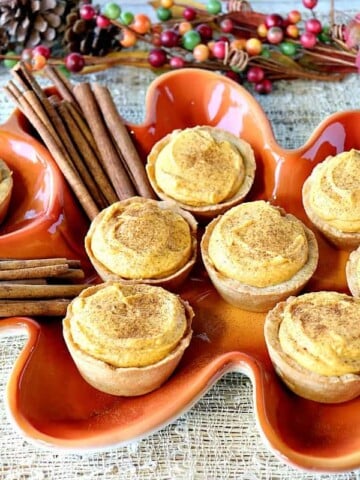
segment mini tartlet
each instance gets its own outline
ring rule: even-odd
[[[237,307],[251,311],[266,312],[278,302],[299,292],[313,275],[318,263],[318,245],[314,234],[299,219],[264,201],[242,203],[215,219],[207,226],[201,242],[201,252],[205,267],[214,286],[225,301]]]
[[[193,213],[197,218],[202,219],[212,218],[242,201],[251,189],[255,177],[256,163],[253,150],[249,143],[224,130],[215,127],[205,126],[198,126],[181,130],[175,130],[158,141],[153,147],[148,156],[146,167],[149,180],[156,194],[163,200],[175,200],[180,207]]]
[[[360,297],[360,247],[356,248],[358,249],[352,251],[349,256],[345,269],[347,282],[350,292],[356,297]]]
[[[116,202],[100,212],[92,222],[85,238],[85,245],[86,251],[95,269],[104,281],[111,280],[115,281],[119,280],[129,283],[147,283],[173,289],[179,286],[189,274],[196,261],[197,249],[197,222],[191,214],[179,208],[175,202],[159,201],[138,197],[133,197],[126,200]]]
[[[191,306],[177,295],[157,286],[143,284],[127,285],[116,282],[107,282],[87,288],[69,304],[66,316],[63,321],[63,335],[70,353],[82,377],[95,388],[109,394],[125,396],[135,396],[144,394],[154,390],[164,383],[173,372],[190,343],[192,335],[191,325],[193,314]]]
[[[4,161],[0,158],[0,223],[2,223],[5,218],[8,211],[9,206],[11,198],[13,187],[13,181],[12,172]]]
[[[360,245],[360,151],[353,149],[334,156],[330,156],[316,166],[303,185],[302,194],[303,204],[307,215],[313,224],[334,244],[340,248],[353,249]]]
[[[277,373],[291,390],[298,395],[308,399],[324,403],[338,403],[350,400],[360,395],[360,330],[359,326],[360,308],[360,300],[350,296],[336,292],[321,291],[309,293],[296,297],[290,297],[285,302],[281,302],[267,314],[264,326],[265,340],[271,360]]]

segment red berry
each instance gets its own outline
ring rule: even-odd
[[[96,11],[94,7],[90,4],[85,4],[81,6],[80,9],[79,14],[80,12],[80,17],[84,20],[92,20],[96,15]]]
[[[322,30],[322,25],[320,21],[318,19],[314,18],[309,18],[305,23],[305,28],[307,32],[310,32],[315,34],[315,35],[319,34]]]
[[[318,0],[302,0],[302,2],[305,8],[311,9],[315,8],[318,2]]]
[[[317,39],[316,35],[310,32],[304,32],[300,37],[300,41],[301,45],[305,48],[311,49],[312,48],[316,45],[317,41]]]
[[[256,92],[262,94],[267,94],[271,93],[272,89],[272,85],[271,81],[267,79],[263,79],[263,80],[255,85],[255,87],[254,87]]]
[[[220,28],[222,32],[227,33],[231,33],[234,27],[234,25],[233,21],[229,18],[224,18],[220,23]]]
[[[158,68],[162,66],[166,63],[167,59],[167,56],[165,51],[159,48],[150,51],[148,58],[148,61],[152,67]]]
[[[50,48],[44,45],[39,45],[33,48],[33,55],[40,55],[46,58],[46,59],[50,58],[51,52]]]
[[[267,33],[267,40],[272,44],[279,44],[283,40],[284,34],[283,30],[279,27],[275,27],[275,26],[269,29]]]
[[[229,70],[225,72],[224,75],[225,76],[230,79],[236,82],[237,83],[241,83],[241,78],[238,73],[237,73],[232,70]]]
[[[224,59],[226,50],[226,42],[222,41],[217,41],[214,45],[212,49],[212,52],[213,56],[219,59]]]
[[[169,62],[170,66],[175,69],[178,68],[182,68],[184,67],[185,63],[184,59],[180,57],[172,57]]]
[[[160,40],[162,45],[166,47],[171,48],[177,46],[179,42],[179,35],[173,30],[164,30],[160,35]]]
[[[203,23],[196,26],[196,31],[200,34],[202,43],[206,43],[211,40],[213,35],[213,31],[211,27],[207,24]]]
[[[283,23],[284,21],[281,15],[277,14],[270,14],[265,17],[265,24],[267,28],[276,27],[283,27]]]
[[[111,23],[109,18],[103,15],[97,15],[96,20],[96,24],[98,28],[102,29],[106,29],[110,24]]]
[[[85,62],[84,58],[81,54],[77,53],[71,53],[65,57],[65,65],[67,69],[71,72],[75,73],[78,72],[82,70],[85,64]]]
[[[229,44],[230,43],[230,39],[228,37],[224,36],[221,36],[215,41],[219,41],[224,42]]]
[[[191,21],[195,19],[197,14],[195,9],[191,8],[192,7],[188,7],[184,9],[182,14],[184,19],[188,21]]]
[[[264,71],[262,68],[255,66],[249,68],[247,74],[247,80],[252,83],[257,83],[261,82],[264,78]]]

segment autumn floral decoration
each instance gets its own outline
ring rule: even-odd
[[[247,0],[232,0],[225,2],[218,0],[208,0],[206,4],[190,0],[186,3],[170,0],[151,1],[157,21],[151,21],[148,15],[123,11],[119,3],[109,2],[101,9],[90,2],[76,2],[66,17],[62,36],[57,34],[58,45],[39,44],[31,48],[25,48],[13,41],[13,48],[4,54],[6,66],[12,67],[19,59],[34,71],[41,70],[47,63],[65,68],[70,72],[84,74],[120,65],[154,69],[160,72],[173,69],[194,67],[218,71],[238,82],[250,85],[259,93],[269,93],[277,80],[294,80],[299,78],[328,81],[342,80],[347,74],[360,72],[360,14],[341,22],[337,22],[333,1],[329,5],[329,24],[322,23],[316,12],[317,0],[302,0],[303,13],[295,9],[285,15],[257,12]],[[74,41],[78,29],[81,41]]]

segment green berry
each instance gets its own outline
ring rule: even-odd
[[[327,24],[326,26],[324,26],[322,30],[318,36],[318,38],[321,42],[326,43],[330,43],[331,41],[330,28]]]
[[[265,58],[270,58],[271,54],[270,55],[270,50],[268,48],[264,47],[263,48],[260,55]]]
[[[10,59],[4,59],[4,66],[9,69],[13,68],[18,62],[18,60]],[[6,56],[15,56],[18,54],[14,51],[8,51],[6,54]]]
[[[188,50],[191,51],[195,48],[195,46],[201,43],[201,37],[199,33],[197,31],[193,30],[189,30],[184,34],[182,39],[183,47]]]
[[[159,20],[164,22],[168,20],[172,17],[172,13],[170,9],[164,7],[160,7],[156,10],[156,14]]]
[[[129,25],[133,22],[134,18],[134,14],[131,12],[121,12],[120,17],[120,22],[125,25]]]
[[[112,20],[115,20],[120,16],[121,12],[121,8],[116,3],[112,2],[105,4],[103,11],[103,15]]]
[[[209,0],[206,5],[206,10],[211,14],[217,15],[218,14],[221,12],[222,8],[221,2],[218,0]]]
[[[291,42],[282,42],[279,47],[280,47],[280,51],[285,55],[290,57],[295,55],[297,51],[297,48],[295,44]]]

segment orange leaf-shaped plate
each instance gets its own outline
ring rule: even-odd
[[[199,263],[190,279],[179,293],[195,307],[194,337],[180,364],[171,378],[159,390],[138,398],[115,397],[96,391],[81,378],[64,344],[59,319],[8,318],[0,321],[0,329],[5,333],[26,329],[29,338],[14,367],[7,390],[7,404],[12,418],[25,436],[38,443],[74,451],[102,449],[122,444],[147,435],[170,422],[190,407],[227,371],[239,371],[249,375],[253,383],[255,411],[258,426],[270,447],[283,461],[307,470],[328,471],[343,471],[360,467],[360,398],[338,405],[324,405],[302,399],[290,392],[277,377],[268,356],[263,335],[264,314],[249,313],[230,306],[220,299]],[[353,148],[360,149],[360,111],[338,113],[324,120],[305,145],[296,150],[285,150],[276,143],[268,120],[259,105],[247,91],[230,80],[211,72],[192,69],[173,72],[158,77],[149,87],[146,104],[146,119],[142,125],[129,125],[140,153],[144,159],[154,143],[173,129],[202,125],[213,125],[230,131],[251,143],[255,151],[258,165],[255,184],[248,199],[262,198],[281,206],[308,223],[301,203],[301,186],[315,164],[329,155]],[[65,255],[75,257],[84,256],[83,237],[87,224],[47,151],[28,134],[29,127],[20,114],[16,112],[0,131],[0,154],[14,169],[14,180],[17,185],[8,219],[2,228],[0,238],[1,257]],[[348,254],[332,248],[319,234],[320,265],[307,288],[311,290],[330,289],[347,292],[344,267]]]

